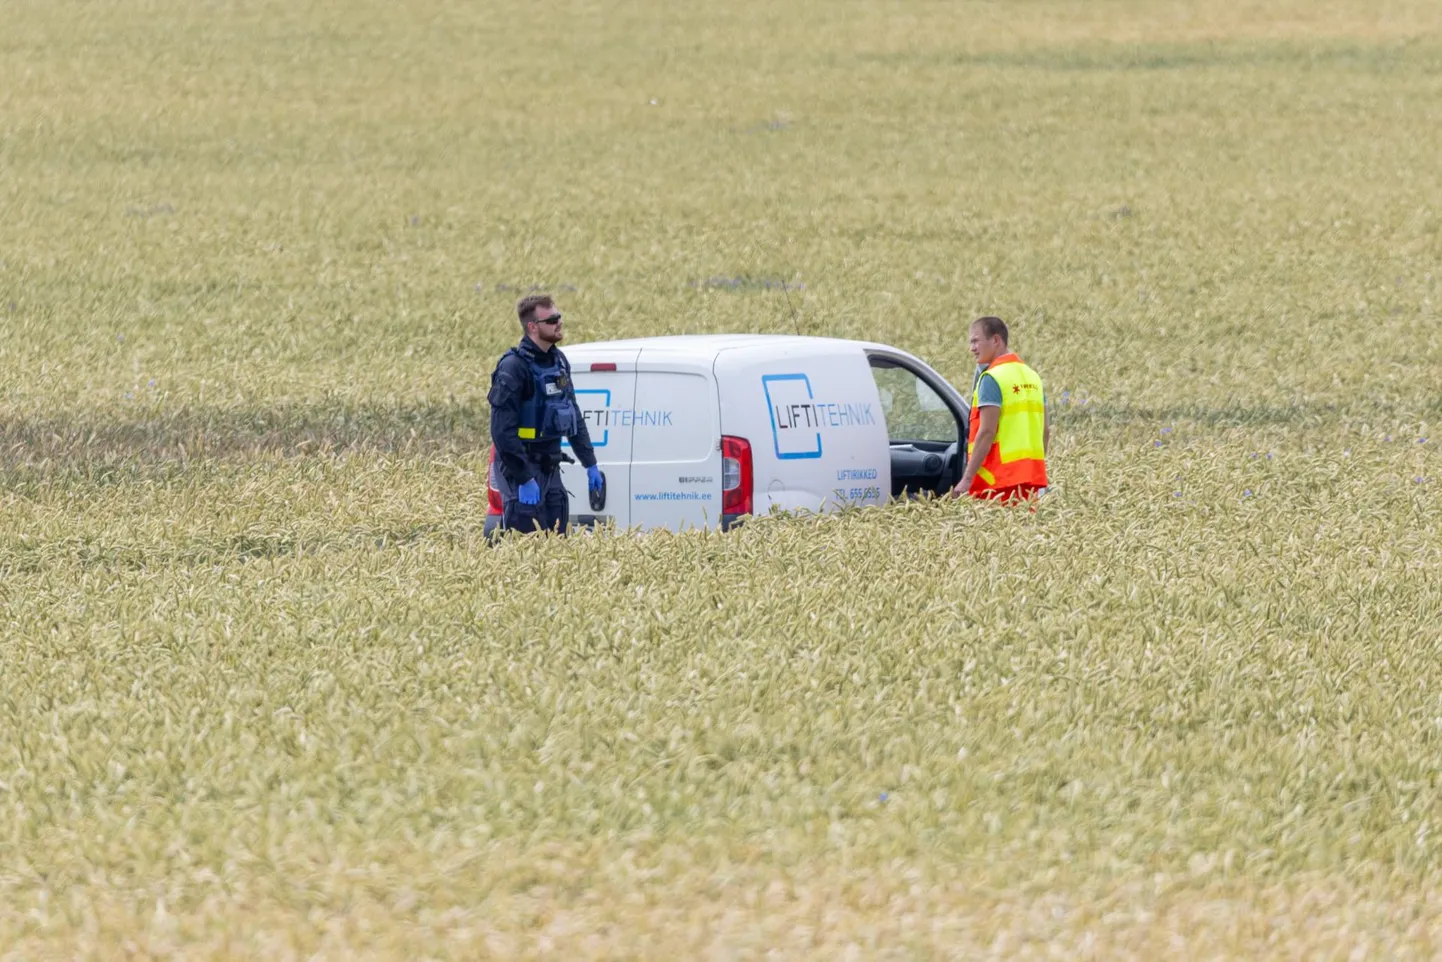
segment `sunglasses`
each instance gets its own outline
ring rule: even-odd
[[[554,315],[546,318],[539,318],[534,322],[541,325],[550,325],[559,324],[561,321],[563,316],[560,312]]]

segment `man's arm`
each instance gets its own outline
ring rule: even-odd
[[[583,467],[589,468],[596,465],[597,461],[585,422],[582,416],[578,421],[577,433],[570,436],[569,440],[572,448]]]
[[[959,497],[967,494],[976,475],[995,442],[1001,411],[1000,406],[987,405],[979,408],[980,423],[971,453],[961,479],[952,491],[953,496]]]
[[[568,359],[565,363],[567,374],[567,391],[570,401],[574,405],[577,416],[577,427],[575,432],[569,436],[570,445],[583,467],[588,468],[596,465],[597,461],[586,422],[575,393],[573,380],[571,374]]]
[[[488,398],[491,410],[490,421],[490,434],[500,465],[507,479],[517,487],[534,478],[525,456],[525,449],[518,435],[526,372],[518,370],[513,357],[507,355],[497,364]]]

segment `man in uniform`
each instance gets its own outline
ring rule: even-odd
[[[565,436],[587,472],[590,489],[597,492],[603,484],[587,429],[576,400],[569,363],[557,345],[564,338],[562,317],[549,295],[532,295],[519,300],[517,310],[523,334],[519,344],[500,359],[494,372],[488,399],[491,410],[490,432],[496,452],[497,484],[503,507],[502,525],[505,530],[566,532],[569,513],[569,498],[560,478],[559,464],[572,459],[562,453],[560,440]]]
[[[971,495],[976,498],[1006,502],[1031,499],[1047,487],[1045,452],[1049,444],[1049,423],[1046,415],[1044,390],[1040,377],[1008,348],[1008,328],[998,317],[982,317],[973,322],[970,329],[970,349],[978,364],[974,380],[968,437],[968,459],[961,478],[951,493],[955,496]]]

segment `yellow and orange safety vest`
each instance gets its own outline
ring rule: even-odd
[[[1013,352],[997,357],[984,372],[994,379],[1001,391],[1002,404],[995,442],[985,457],[970,487],[969,494],[985,496],[988,492],[1024,485],[1045,487],[1047,483],[1044,443],[1045,416],[1042,379]],[[979,391],[981,378],[977,377],[973,390],[967,449],[969,458],[980,427]]]

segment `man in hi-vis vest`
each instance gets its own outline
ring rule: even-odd
[[[1008,328],[1000,318],[987,316],[974,321],[970,329],[970,349],[978,364],[973,385],[965,472],[951,493],[955,496],[970,495],[977,498],[1007,502],[1029,499],[1042,492],[1048,484],[1045,455],[1049,440],[1049,427],[1041,378],[1008,349]]]

